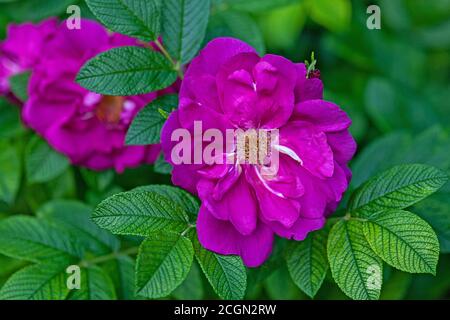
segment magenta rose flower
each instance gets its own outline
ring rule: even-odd
[[[32,69],[38,62],[41,56],[41,51],[46,42],[50,40],[54,34],[57,28],[57,23],[56,19],[50,19],[38,24],[26,23],[19,25],[12,24],[8,28],[7,35],[7,39],[0,44],[0,95],[11,96],[9,81],[10,77],[28,70]]]
[[[254,267],[263,263],[271,253],[274,235],[295,240],[303,240],[309,232],[323,228],[327,216],[334,211],[348,186],[351,176],[347,164],[355,153],[356,143],[348,131],[352,120],[336,105],[323,99],[323,86],[317,71],[308,77],[305,64],[296,64],[280,56],[273,55],[259,56],[252,47],[238,40],[230,38],[219,38],[210,42],[190,64],[181,87],[179,108],[171,114],[162,131],[162,145],[166,160],[174,166],[172,179],[173,183],[198,195],[202,202],[197,221],[198,239],[205,248],[218,253],[240,255],[247,266]],[[172,152],[179,142],[172,137],[175,130],[182,128],[188,130],[195,138],[194,121],[201,121],[203,130],[215,128],[226,135],[226,129],[278,129],[279,140],[270,142],[270,149],[279,152],[279,167],[276,175],[266,174],[264,164],[251,164],[243,162],[216,164],[198,163],[194,164],[182,163],[173,158]],[[222,159],[230,155],[223,153],[215,156]]]
[[[67,156],[74,164],[97,170],[113,168],[120,172],[129,167],[133,167],[143,163],[153,163],[160,151],[160,145],[140,146],[124,146],[126,132],[133,118],[139,110],[162,93],[155,92],[144,95],[127,97],[113,96],[105,96],[91,92],[78,85],[75,81],[78,72],[86,61],[102,52],[118,46],[138,45],[137,40],[118,34],[111,34],[98,23],[82,19],[80,30],[69,30],[64,23],[59,26],[52,38],[39,52],[40,60],[33,70],[29,85],[29,99],[24,106],[22,114],[24,122],[46,139],[53,148]]]

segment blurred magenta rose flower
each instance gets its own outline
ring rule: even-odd
[[[57,23],[56,19],[50,19],[38,24],[26,23],[19,25],[12,24],[8,27],[6,40],[0,43],[0,95],[11,96],[9,78],[15,75],[32,69],[38,62],[42,54],[42,49],[46,42],[52,38],[57,28]]]
[[[268,55],[261,58],[252,47],[238,40],[230,38],[219,38],[210,42],[192,62],[187,71],[181,87],[179,108],[171,114],[162,131],[162,145],[166,160],[174,166],[172,179],[173,183],[198,195],[202,202],[197,223],[198,237],[204,247],[217,253],[240,255],[247,266],[254,267],[263,263],[271,253],[274,234],[288,239],[303,240],[309,232],[323,228],[327,215],[335,210],[351,179],[351,173],[347,166],[356,149],[356,143],[348,131],[352,121],[337,105],[323,100],[323,86],[317,71],[309,78],[304,64],[296,64],[280,56]],[[176,164],[171,155],[176,142],[171,135],[176,129],[183,128],[193,133],[194,121],[202,121],[203,131],[214,127],[224,134],[226,129],[279,129],[279,140],[276,145],[273,140],[270,147],[279,151],[279,168],[276,176],[264,175],[264,165],[242,163],[226,164]]]
[[[118,34],[111,34],[98,23],[82,19],[80,30],[69,30],[64,23],[58,26],[53,36],[38,52],[40,56],[39,63],[34,67],[29,86],[29,100],[25,103],[22,113],[23,119],[27,126],[37,131],[53,148],[69,157],[72,163],[95,170],[112,168],[121,173],[126,167],[134,167],[144,163],[152,163],[157,157],[160,151],[160,145],[140,146],[124,146],[126,131],[137,112],[163,92],[130,97],[106,96],[87,91],[75,82],[76,75],[85,62],[99,53],[119,46],[138,45],[137,40]]]

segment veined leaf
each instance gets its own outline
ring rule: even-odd
[[[99,226],[116,234],[123,234],[147,236],[156,231],[163,230],[174,230],[181,231],[188,225],[188,216],[184,209],[169,199],[154,192],[140,191],[131,191],[117,194],[103,201],[95,210],[92,216],[93,221]]]
[[[83,249],[77,241],[65,232],[43,221],[27,216],[13,216],[13,217],[5,219],[0,222],[0,252],[8,256],[19,259],[36,262],[43,262],[60,260],[67,261],[75,261],[83,256]]]
[[[326,250],[328,229],[323,229],[318,231],[310,233],[304,241],[297,242],[293,243],[287,256],[287,266],[293,280],[298,287],[309,296],[313,298],[316,294],[324,280],[328,269],[327,252]]]
[[[362,222],[353,220],[341,220],[333,226],[328,237],[327,248],[328,259],[333,278],[344,293],[354,300],[375,300],[379,298],[382,281],[382,261],[372,250],[363,233]]]
[[[427,165],[417,164],[401,165],[392,168],[382,173],[371,179],[355,191],[350,200],[349,206],[349,210],[357,215],[367,217],[371,216],[381,211],[389,209],[402,209],[410,206],[425,198],[436,191],[445,184],[448,179],[446,173],[436,168]]]
[[[17,193],[20,185],[21,169],[20,161],[18,153],[14,146],[6,142],[0,141],[0,147],[2,151],[0,155],[0,168],[1,172],[0,177],[0,199],[9,204],[13,203]]]
[[[428,273],[435,274],[437,264],[439,256],[439,244],[436,235],[431,227],[423,220],[414,214],[406,211],[398,210],[392,210],[383,212],[374,218],[364,222],[363,227],[365,236],[374,251],[387,263],[400,270],[413,273]]]
[[[106,273],[100,268],[96,266],[90,266],[86,268],[81,268],[81,284],[80,289],[74,289],[69,293],[68,300],[114,300],[116,299],[114,287],[112,281]]]
[[[100,228],[91,221],[92,208],[80,202],[69,200],[54,200],[41,207],[37,212],[37,216],[52,222],[52,221],[56,222],[76,238],[88,249],[97,254],[105,254],[109,252],[118,250],[120,245],[119,240],[109,232]]]
[[[198,213],[199,209],[199,204],[197,200],[190,194],[184,190],[173,186],[165,185],[148,185],[136,188],[134,191],[143,191],[155,193],[167,198],[175,203],[185,210],[193,220]]]
[[[27,146],[25,153],[25,162],[28,181],[30,183],[40,183],[47,182],[57,177],[65,171],[69,166],[69,162],[67,158],[54,150],[43,140],[36,135]]]
[[[100,54],[87,62],[80,71],[77,77],[77,82],[85,88],[91,91],[106,95],[121,96],[126,96],[143,94],[158,90],[163,89],[171,85],[177,79],[177,74],[163,55],[150,49],[139,47],[127,46],[123,47],[115,48]]]
[[[63,264],[58,264],[47,262],[46,263],[28,266],[24,268],[12,275],[0,290],[0,300],[64,300],[69,292],[66,283],[66,275],[65,270],[67,266]]]
[[[196,54],[200,48],[205,34],[209,16],[210,6],[210,0],[164,0],[162,14],[162,31],[164,44],[171,56],[182,64],[189,62]]]
[[[94,14],[105,26],[114,31],[123,34],[138,38],[145,41],[157,40],[160,29],[161,7],[161,0],[86,0],[89,7]]]
[[[150,298],[158,298],[168,296],[176,288],[181,284],[188,274],[192,264],[194,252],[191,241],[187,238],[181,235],[175,233],[162,231],[158,233],[150,235],[140,246],[136,267],[136,276],[137,294]]]
[[[140,111],[133,120],[126,136],[126,145],[144,145],[160,143],[160,132],[166,120],[159,111],[159,108],[169,113],[176,109],[178,102],[178,97],[175,95],[165,95],[156,99]]]
[[[247,284],[247,277],[246,270],[243,264],[242,259],[238,256],[229,256],[219,255],[203,248],[198,240],[196,232],[192,231],[190,238],[194,244],[195,256],[203,272],[216,293],[220,297],[224,299],[231,299],[235,300],[244,298]]]

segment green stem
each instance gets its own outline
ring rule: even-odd
[[[172,65],[177,72],[181,80],[182,79],[184,78],[184,75],[181,69],[181,67],[180,63],[175,61],[167,51],[158,38],[154,43],[156,43],[155,44],[161,52]]]
[[[128,255],[133,255],[138,253],[138,247],[132,247],[125,250],[111,253],[106,255],[93,258],[89,260],[83,260],[78,264],[82,267],[88,267],[88,266],[97,264],[112,260],[119,257],[119,256]]]
[[[367,219],[355,217],[353,217],[349,214],[351,213],[347,213],[346,215],[341,218],[341,219],[349,221],[347,220],[351,220],[365,222],[369,220]]]
[[[196,227],[196,225],[194,224],[189,224],[187,228],[181,233],[181,236],[185,236],[187,232],[191,229]]]

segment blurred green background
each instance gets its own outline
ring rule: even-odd
[[[325,98],[339,104],[353,119],[352,133],[358,142],[358,153],[352,164],[354,176],[351,187],[355,188],[373,174],[394,164],[419,162],[432,164],[450,172],[450,0],[382,0],[378,1],[346,0],[212,0],[211,15],[205,42],[217,36],[232,36],[240,38],[255,46],[259,52],[280,54],[296,62],[303,62],[314,51],[325,87]],[[45,182],[31,181],[27,178],[25,157],[32,148],[46,148],[31,132],[23,128],[20,122],[18,109],[2,99],[0,103],[0,171],[0,218],[15,214],[31,214],[48,201],[61,198],[79,200],[94,206],[106,196],[141,185],[170,182],[162,161],[155,167],[146,166],[117,175],[111,172],[97,173],[64,165],[49,175]],[[440,192],[416,206],[412,210],[421,215],[433,226],[439,237],[442,252],[436,277],[428,275],[412,275],[386,267],[381,299],[437,299],[450,297],[450,185],[448,184]],[[66,17],[65,11],[69,4],[81,5],[83,18],[93,18],[83,1],[65,0],[0,0],[0,40],[6,36],[6,26],[12,22],[39,21],[50,16]],[[276,251],[266,265],[250,272],[247,298],[307,299],[292,282],[280,255]],[[199,286],[200,274],[194,267],[192,281],[175,294],[175,298],[206,298],[214,296],[208,285]],[[369,30],[366,26],[367,8],[372,3],[381,8],[381,30]],[[0,256],[0,285],[16,270],[22,266],[22,262]],[[322,299],[346,299],[329,276],[316,298]],[[281,241],[277,246],[278,251],[286,244]]]

